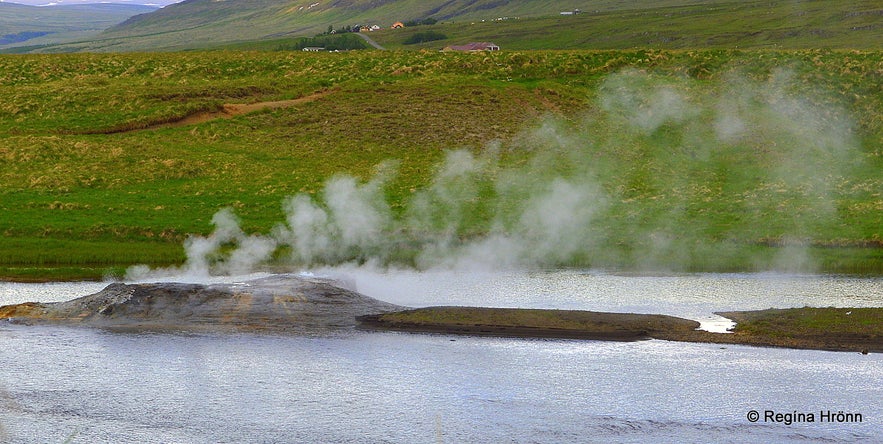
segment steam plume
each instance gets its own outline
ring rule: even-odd
[[[318,199],[302,193],[284,200],[285,220],[266,235],[244,233],[231,209],[220,210],[212,220],[216,230],[207,237],[192,236],[185,244],[188,259],[183,269],[189,273],[243,273],[269,260],[280,248],[290,252],[285,260],[295,266],[333,265],[349,262],[406,265],[422,268],[491,268],[550,267],[575,264],[677,269],[703,261],[704,257],[740,258],[747,254],[743,245],[770,235],[787,245],[773,261],[757,260],[758,268],[808,269],[813,266],[801,240],[812,237],[817,229],[837,220],[835,182],[847,179],[863,157],[847,112],[822,96],[810,97],[795,93],[792,73],[780,69],[764,81],[751,81],[732,74],[716,86],[633,71],[611,75],[598,87],[598,109],[577,126],[551,117],[506,145],[494,144],[479,152],[450,150],[429,185],[415,192],[404,213],[395,214],[384,199],[384,188],[395,173],[393,164],[382,165],[377,175],[366,183],[342,174],[329,179]],[[529,162],[514,165],[501,160],[506,150],[532,153]]]

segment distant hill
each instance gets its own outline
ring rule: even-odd
[[[583,49],[606,50],[642,48],[669,49],[762,49],[850,49],[877,50],[883,48],[883,3],[879,0],[842,0],[835,2],[828,0],[741,0],[728,2],[697,1],[689,5],[673,6],[658,6],[657,2],[642,2],[643,8],[601,11],[584,11],[580,14],[462,23],[441,23],[431,27],[431,32],[446,38],[424,42],[414,37],[427,32],[430,28],[414,27],[398,30],[384,30],[372,33],[372,38],[388,49],[435,49],[471,42],[491,41],[504,49],[519,50],[544,49]]]
[[[644,7],[645,2],[636,0],[294,0],[186,0],[146,15],[136,16],[106,31],[91,42],[71,46],[63,50],[114,51],[191,49],[227,43],[258,40],[288,36],[310,36],[326,31],[329,26],[338,27],[362,24],[376,24],[386,29],[396,22],[432,18],[442,21],[462,22],[488,20],[506,17],[528,17],[555,16],[564,11],[609,11]],[[667,7],[695,4],[697,0],[655,0],[652,7]],[[729,0],[702,0],[703,4],[725,3]]]
[[[878,0],[658,0],[650,2],[638,0],[186,0],[146,14],[135,15],[95,36],[80,42],[46,47],[41,51],[168,51],[208,48],[229,45],[308,36],[356,25],[376,25],[388,31],[373,34],[376,40],[390,48],[419,49],[478,41],[493,41],[508,49],[618,49],[640,47],[677,48],[727,47],[768,47],[877,48],[883,46],[883,7]],[[433,18],[432,28],[447,39],[413,47],[404,43],[417,27],[388,32],[393,23],[420,21]]]
[[[135,15],[157,11],[157,7],[140,5],[103,3],[49,6],[41,7],[4,2],[0,2],[0,50],[24,46],[55,44],[86,39]]]

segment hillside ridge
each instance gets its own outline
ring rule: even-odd
[[[37,48],[36,52],[107,52],[191,50],[231,46],[243,50],[242,44],[308,37],[352,28],[357,25],[371,25],[382,31],[371,33],[379,44],[389,49],[434,49],[476,41],[493,41],[505,49],[616,49],[657,48],[661,49],[740,48],[796,49],[815,48],[846,49],[873,49],[883,45],[883,25],[878,21],[883,10],[874,0],[849,0],[833,4],[825,0],[776,1],[690,0],[661,0],[651,3],[617,0],[572,0],[555,2],[546,0],[223,0],[186,0],[146,14],[135,15],[95,36],[74,43]],[[420,30],[433,30],[433,40],[411,45],[406,39]],[[435,24],[391,30],[393,23],[421,23],[428,20]],[[271,47],[291,47],[284,42]]]
[[[153,6],[117,3],[101,3],[43,6],[33,6],[15,3],[0,2],[0,50],[25,45],[42,45],[63,43],[91,38],[105,29],[121,22],[134,15],[146,14],[159,9]]]

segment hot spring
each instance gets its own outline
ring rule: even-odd
[[[620,343],[591,341],[503,339],[397,333],[353,332],[301,337],[279,335],[118,333],[81,328],[4,325],[0,329],[0,434],[5,442],[176,443],[260,442],[575,442],[709,442],[874,442],[883,439],[883,408],[875,401],[883,396],[883,363],[879,355],[651,341]],[[311,273],[344,277],[367,295],[402,305],[472,305],[557,308],[662,313],[697,319],[709,318],[712,311],[799,306],[879,306],[883,299],[881,279],[814,275],[746,274],[621,275],[590,271],[502,272],[481,273],[392,271],[335,268]],[[64,300],[101,290],[101,283],[1,284],[0,303]],[[821,411],[861,413],[861,422],[821,422]],[[235,282],[261,275],[212,279]],[[777,413],[804,421],[775,421]],[[748,418],[753,410],[762,416],[756,423]]]

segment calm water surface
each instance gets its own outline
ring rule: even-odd
[[[525,340],[359,332],[313,337],[250,335],[122,334],[90,329],[1,325],[0,338],[0,441],[18,443],[47,442],[117,443],[428,442],[883,442],[883,359],[877,355],[646,341],[633,343],[551,340]],[[584,272],[463,274],[447,273],[375,273],[351,270],[344,272],[351,285],[372,296],[404,305],[475,305],[566,308],[663,313],[695,318],[710,317],[710,311],[798,306],[880,306],[883,302],[883,280],[822,276],[735,275],[623,276]],[[100,290],[104,284],[66,284],[34,285],[0,283],[0,303],[63,300]],[[821,422],[821,411],[861,414],[861,422]],[[763,419],[766,410],[783,415],[780,423]],[[746,417],[754,409],[762,415],[754,424]]]

